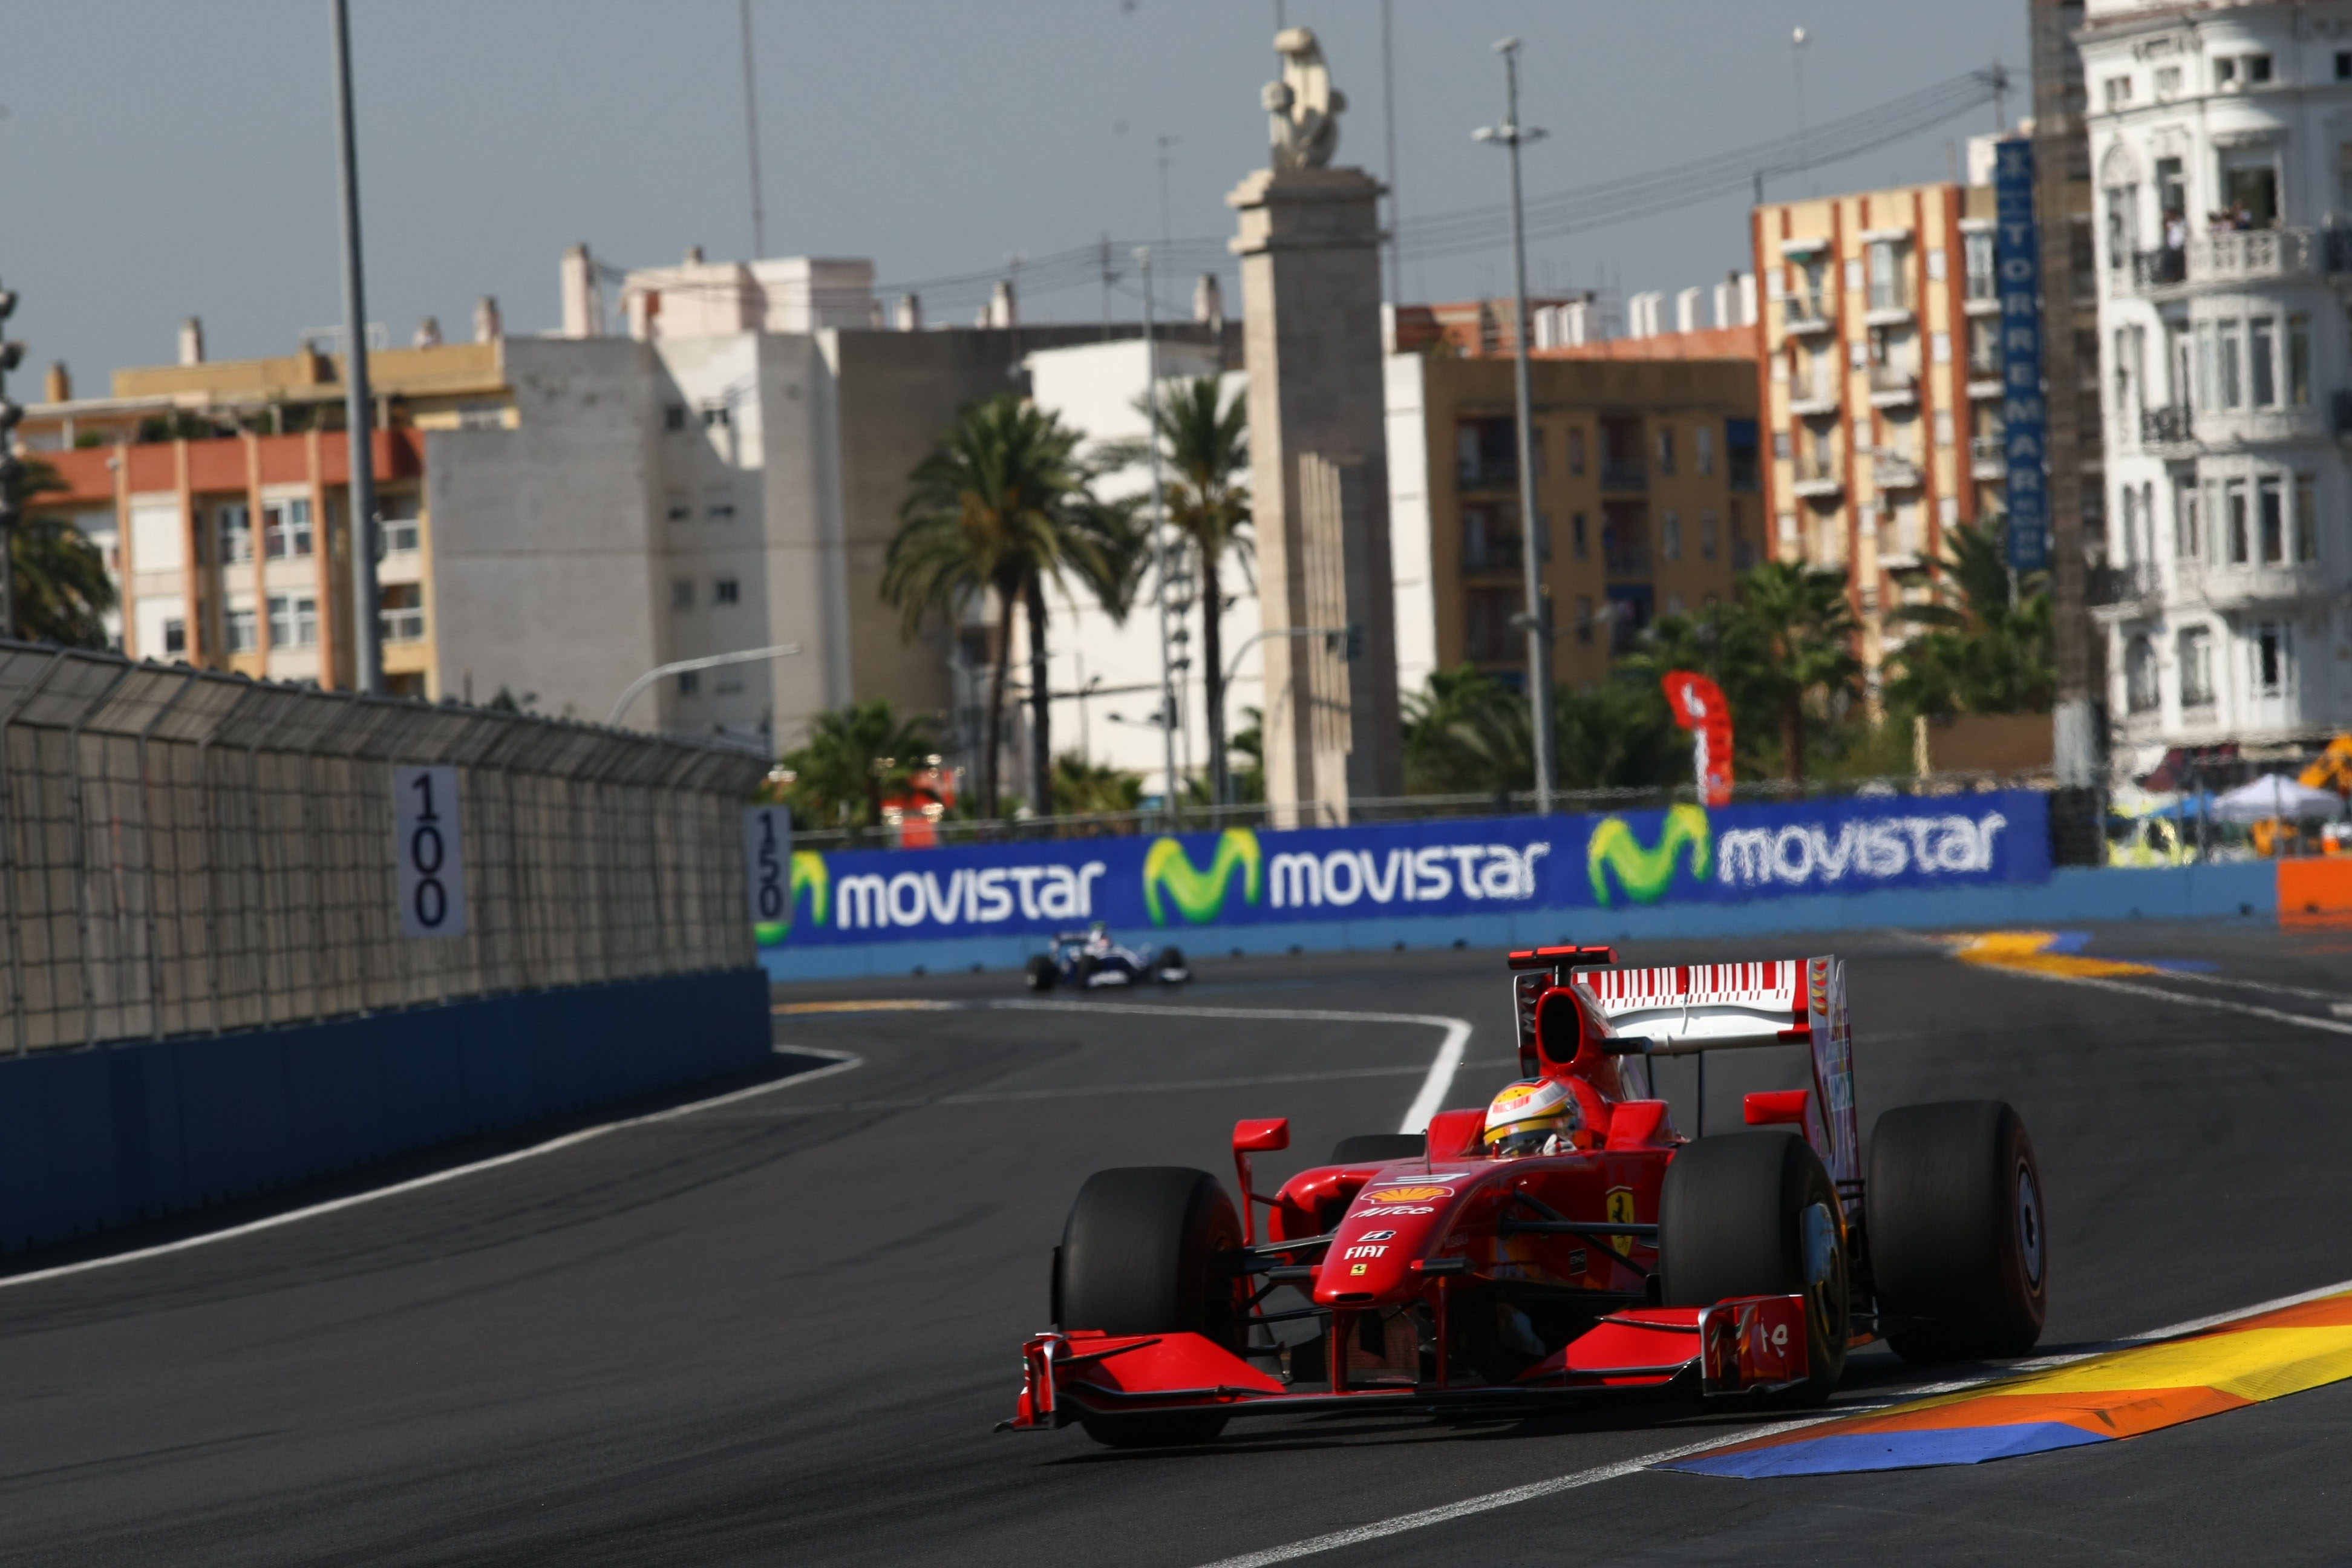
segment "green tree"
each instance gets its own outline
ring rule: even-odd
[[[784,795],[796,820],[812,827],[880,826],[884,797],[906,786],[911,774],[931,765],[938,745],[929,721],[920,716],[899,717],[887,699],[876,699],[818,713],[804,743],[781,757],[782,765],[794,775]]]
[[[1207,717],[1210,778],[1222,787],[1230,771],[1225,727],[1222,615],[1233,602],[1223,593],[1221,573],[1229,555],[1247,572],[1251,549],[1251,496],[1245,479],[1250,463],[1245,396],[1238,391],[1225,399],[1220,377],[1212,374],[1167,383],[1158,402],[1157,430],[1163,464],[1163,493],[1168,522],[1181,539],[1200,585],[1202,623],[1202,654]],[[1107,445],[1101,458],[1107,468],[1149,461],[1150,449],[1148,440]],[[1137,407],[1150,417],[1150,398],[1139,398]]]
[[[1055,760],[1054,791],[1057,810],[1066,814],[1131,812],[1140,808],[1143,784],[1142,775],[1093,762],[1076,752],[1066,752]]]
[[[1834,731],[1859,685],[1863,668],[1854,647],[1855,627],[1846,598],[1846,577],[1837,571],[1812,570],[1793,563],[1769,562],[1738,579],[1736,605],[1719,619],[1716,646],[1718,678],[1734,707],[1735,721],[1767,717],[1778,741],[1783,777],[1792,784],[1803,782],[1809,745]]]
[[[1097,470],[1077,458],[1078,435],[1034,404],[1009,392],[971,405],[912,472],[899,527],[886,557],[882,595],[901,612],[909,638],[931,613],[951,620],[973,595],[993,594],[998,616],[982,768],[981,814],[992,818],[998,812],[1003,707],[1016,604],[1026,609],[1029,629],[1032,777],[1041,815],[1053,812],[1045,584],[1069,591],[1072,578],[1091,590],[1117,619],[1125,614],[1136,546],[1128,509],[1098,500],[1091,489]]]
[[[1405,694],[1402,703],[1404,757],[1408,787],[1416,794],[1498,794],[1528,787],[1532,778],[1532,748],[1526,701],[1489,675],[1466,663],[1452,669],[1432,669],[1422,690]]]
[[[117,605],[118,596],[102,552],[68,520],[49,516],[26,516],[16,527],[9,547],[14,574],[18,636],[26,640],[102,649],[110,644],[103,616]],[[12,485],[9,499],[22,513],[36,496],[66,488],[53,468],[40,460],[28,458]]]
[[[2037,713],[2049,711],[2054,700],[2055,672],[2046,573],[2030,574],[2013,587],[2006,563],[2002,527],[1998,521],[1955,529],[1947,534],[1948,555],[1929,565],[1941,591],[1933,604],[1905,606],[1890,615],[1889,621],[1924,628],[1888,658],[1893,675],[1885,689],[1889,707],[1917,715],[1944,718],[1958,713]]]

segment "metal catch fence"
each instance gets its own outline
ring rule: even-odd
[[[253,1028],[519,990],[747,965],[755,962],[741,858],[741,809],[765,763],[737,750],[492,710],[322,692],[75,650],[0,644],[0,880],[6,961],[0,1050],[18,1053],[118,1040]],[[435,763],[457,767],[465,902],[462,935],[404,938],[396,858],[394,768]]]

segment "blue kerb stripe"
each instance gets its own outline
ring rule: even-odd
[[[1742,1479],[1853,1472],[1969,1464],[2108,1441],[2106,1437],[2064,1423],[2044,1422],[1999,1426],[1800,1437],[1781,1445],[1737,1452],[1700,1455],[1661,1468]]]

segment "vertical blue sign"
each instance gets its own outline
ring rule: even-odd
[[[2000,305],[2005,449],[2007,463],[2008,556],[2011,566],[2020,573],[2046,569],[2049,552],[2049,519],[2045,479],[2046,412],[2043,390],[2039,242],[2034,207],[2034,163],[2032,142],[2014,137],[1997,143],[1995,183],[1997,222],[1995,261]]]

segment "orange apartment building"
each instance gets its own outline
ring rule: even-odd
[[[1885,617],[1903,603],[1925,600],[1932,586],[1925,566],[1942,553],[1944,535],[1957,525],[2002,514],[2005,464],[2000,423],[2000,379],[1990,190],[1940,184],[1759,206],[1753,211],[1754,258],[1763,287],[1758,397],[1770,447],[1765,472],[1777,558],[1846,572],[1866,664],[1874,669],[1905,635]]]

